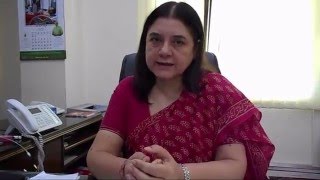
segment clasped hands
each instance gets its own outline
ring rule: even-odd
[[[120,172],[121,179],[131,180],[135,180],[146,179],[150,180],[163,179],[183,179],[183,172],[180,165],[174,159],[167,150],[162,147],[158,145],[153,145],[144,148],[144,152],[136,152],[129,158],[124,162]]]

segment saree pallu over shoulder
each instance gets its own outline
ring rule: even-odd
[[[274,153],[275,148],[262,127],[260,123],[262,115],[260,111],[236,88],[225,78],[218,74],[207,74],[203,80],[206,91],[213,92],[216,97],[215,102],[219,115],[215,125],[218,130],[215,135],[215,147],[225,144],[237,143],[241,143],[245,146],[247,159],[247,171],[244,179],[266,179],[266,174],[272,157]],[[211,87],[213,84],[214,88]]]
[[[242,102],[229,109],[221,118],[218,122],[218,131],[216,136],[215,147],[225,144],[242,143],[245,147],[246,151],[247,163],[247,169],[245,179],[266,179],[266,175],[269,165],[269,164],[274,152],[274,147],[261,126],[259,122],[261,118],[261,112],[247,101],[248,102]]]
[[[208,73],[204,75],[200,84],[201,90],[200,94],[194,94],[183,90],[178,100],[156,114],[141,121],[128,136],[125,144],[128,150],[128,156],[137,151],[141,151],[144,147],[157,144],[168,150],[178,163],[185,163],[206,162],[214,160],[217,148],[221,145],[235,143],[241,143],[245,146],[248,164],[245,179],[264,179],[272,156],[274,151],[274,147],[261,126],[259,122],[261,118],[261,112],[236,88],[225,78],[219,74]]]

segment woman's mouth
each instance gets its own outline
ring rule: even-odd
[[[173,63],[161,62],[155,62],[159,65],[164,66],[173,66],[174,64]]]

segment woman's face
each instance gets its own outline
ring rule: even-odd
[[[190,32],[186,26],[180,21],[176,19],[168,18],[160,18],[156,20],[147,33],[146,42],[146,63],[151,72],[153,72],[157,79],[161,79],[166,80],[183,77],[182,76],[183,73],[191,63],[194,56],[194,45],[193,38]]]

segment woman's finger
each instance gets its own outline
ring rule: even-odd
[[[169,152],[165,149],[162,147],[158,145],[153,145],[151,146],[145,147],[144,150],[148,153],[152,154],[155,157],[163,160],[164,161],[168,161],[173,160],[173,158]]]
[[[135,153],[131,156],[129,158],[130,160],[135,159],[140,159],[146,161],[150,161],[150,157],[141,152],[137,152]]]
[[[132,174],[135,178],[141,180],[139,179],[148,180],[156,180],[161,179],[156,177],[151,176],[148,174],[144,172],[137,168],[134,168],[132,172]]]
[[[150,162],[151,158],[149,156],[145,156],[145,158],[144,156],[142,160],[146,162]]]
[[[163,164],[163,161],[160,159],[156,159],[154,160],[150,163],[159,164]]]
[[[122,177],[123,175],[126,179],[130,177],[130,174],[132,174],[134,168],[135,168],[131,160],[127,160],[124,166],[124,169],[122,175],[123,173]]]
[[[133,165],[138,169],[141,171],[154,177],[163,177],[166,169],[164,164],[160,163],[151,163],[145,162],[141,160],[137,159],[133,160],[132,161]]]
[[[126,179],[124,180],[136,180],[136,178],[131,174],[125,174],[124,178]]]

